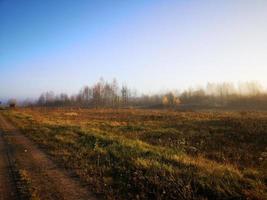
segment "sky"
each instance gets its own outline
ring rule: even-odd
[[[208,82],[227,82],[258,81],[267,87],[267,0],[135,0],[26,0],[0,0],[0,99],[15,98],[36,98],[43,92],[52,90],[57,93],[64,92],[71,94],[78,92],[81,87],[94,84],[101,76],[107,80],[117,79],[120,83],[127,84],[130,88],[134,88],[141,92],[155,92],[170,89],[181,89],[193,86],[204,85]]]

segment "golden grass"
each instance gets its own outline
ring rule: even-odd
[[[154,110],[92,109],[66,109],[37,108],[33,109],[20,109],[16,111],[5,111],[6,115],[29,137],[40,145],[46,148],[47,152],[66,167],[72,170],[84,181],[92,185],[94,192],[103,194],[106,198],[115,199],[123,199],[127,198],[136,199],[158,198],[169,199],[219,199],[237,198],[242,199],[264,199],[266,195],[266,186],[267,176],[266,171],[267,161],[264,156],[267,151],[266,147],[267,113],[261,112],[181,112]]]

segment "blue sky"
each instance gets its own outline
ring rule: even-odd
[[[101,0],[0,0],[0,98],[17,97],[15,98],[37,97],[44,91],[66,92],[70,94],[77,92],[82,86],[92,84],[101,77],[110,80],[115,77],[122,83],[126,83],[131,87],[143,92],[155,92],[167,89],[182,89],[190,86],[203,85],[208,82],[216,82],[227,81],[234,82],[256,80],[267,86],[267,0],[229,0],[219,1],[208,0],[111,0],[107,1]]]

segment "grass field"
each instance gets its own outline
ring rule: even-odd
[[[61,166],[75,173],[84,184],[90,185],[92,191],[103,196],[108,199],[231,199],[267,199],[267,112],[178,112],[163,110],[143,110],[75,109],[26,108],[22,109],[3,111],[6,116],[19,127],[22,132],[36,143],[43,149]]]

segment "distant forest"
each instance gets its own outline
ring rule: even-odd
[[[228,108],[267,109],[267,93],[259,83],[255,82],[247,82],[236,85],[231,83],[208,83],[206,87],[192,88],[179,92],[178,91],[172,92],[167,92],[159,94],[147,95],[137,95],[137,91],[129,89],[126,85],[120,86],[115,79],[110,82],[100,79],[98,82],[91,86],[85,86],[75,95],[70,96],[64,93],[56,94],[53,92],[46,92],[40,95],[39,99],[35,102],[25,102],[24,105],[29,106],[46,106],[53,107],[70,106],[77,107],[100,108],[127,108],[131,107],[144,108],[175,108],[179,109],[210,108]]]

